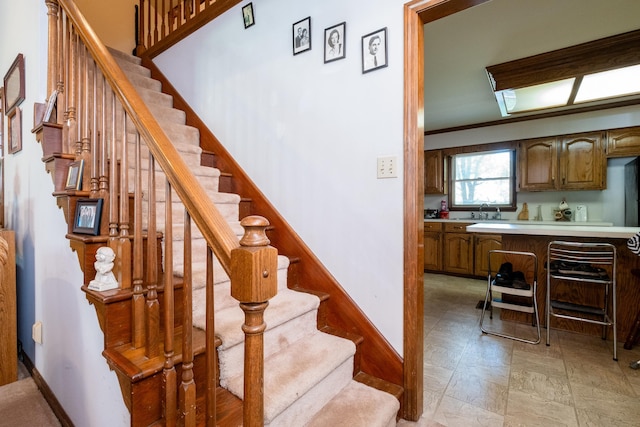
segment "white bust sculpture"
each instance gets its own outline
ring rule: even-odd
[[[91,281],[88,287],[90,289],[100,291],[104,291],[118,288],[119,285],[112,271],[114,266],[115,252],[110,248],[105,246],[98,249],[96,253],[96,261],[94,265],[96,272],[95,279]]]

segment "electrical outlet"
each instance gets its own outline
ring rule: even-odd
[[[384,156],[377,158],[377,179],[388,178],[397,178],[397,156]]]
[[[41,344],[42,344],[42,322],[38,321],[32,325],[32,338],[36,343]]]

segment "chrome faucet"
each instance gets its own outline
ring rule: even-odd
[[[488,212],[483,212],[483,208],[487,208],[490,206],[486,203],[482,203],[479,208],[479,218],[482,219],[488,219]]]

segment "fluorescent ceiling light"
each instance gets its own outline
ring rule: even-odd
[[[562,80],[518,89],[512,89],[496,92],[496,97],[499,104],[505,104],[500,109],[508,114],[519,113],[549,108],[560,107],[568,104],[575,78],[570,78]]]
[[[574,102],[579,103],[624,96],[640,93],[640,65],[635,65],[608,71],[601,72],[584,76]]]
[[[486,67],[488,77],[503,117],[521,113],[538,112],[542,110],[570,110],[579,107],[588,108],[592,105],[604,106],[627,105],[631,103],[640,103],[640,29],[561,49]]]

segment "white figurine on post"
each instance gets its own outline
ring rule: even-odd
[[[95,279],[91,281],[88,287],[89,289],[99,291],[104,291],[118,288],[119,285],[112,271],[114,266],[115,252],[110,248],[105,246],[98,249],[96,253],[96,261],[94,265],[96,272]]]

